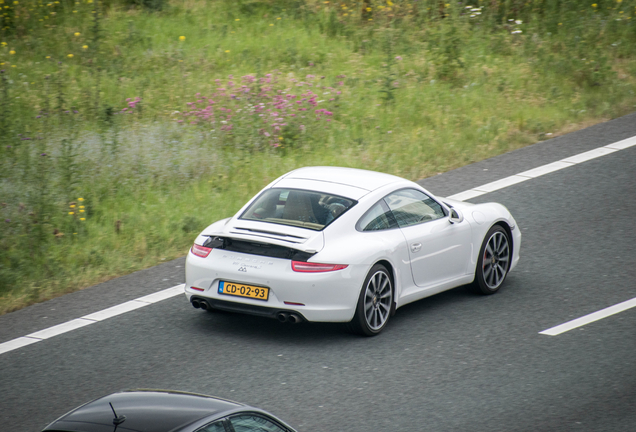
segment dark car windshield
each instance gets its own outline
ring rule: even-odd
[[[320,192],[292,189],[273,188],[265,191],[253,202],[241,216],[240,219],[261,221],[279,224],[301,227],[319,231],[323,229],[358,202],[339,196]]]

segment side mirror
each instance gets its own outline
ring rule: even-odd
[[[457,209],[453,208],[450,209],[449,221],[451,224],[460,223],[464,220],[464,217],[461,211]]]

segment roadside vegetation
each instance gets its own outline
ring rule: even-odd
[[[400,1],[239,0],[235,1],[168,0],[0,0],[0,293],[0,314],[186,254],[195,235],[212,221],[231,215],[261,187],[296,166],[337,165],[383,171],[416,180],[630,112],[636,107],[636,0],[580,1],[576,0]]]

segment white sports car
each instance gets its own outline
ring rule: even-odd
[[[233,216],[210,225],[197,237],[187,257],[185,294],[194,307],[210,311],[221,310],[271,317],[283,322],[345,322],[355,332],[369,336],[378,335],[398,308],[406,304],[467,283],[474,291],[484,294],[496,293],[519,260],[521,234],[513,217],[505,207],[497,203],[473,204],[437,198],[415,183],[392,175],[356,169],[331,167],[306,167],[285,174],[268,185]]]

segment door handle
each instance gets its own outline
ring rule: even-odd
[[[413,252],[417,252],[421,249],[422,245],[421,243],[413,243],[415,244],[411,244],[411,251]]]

